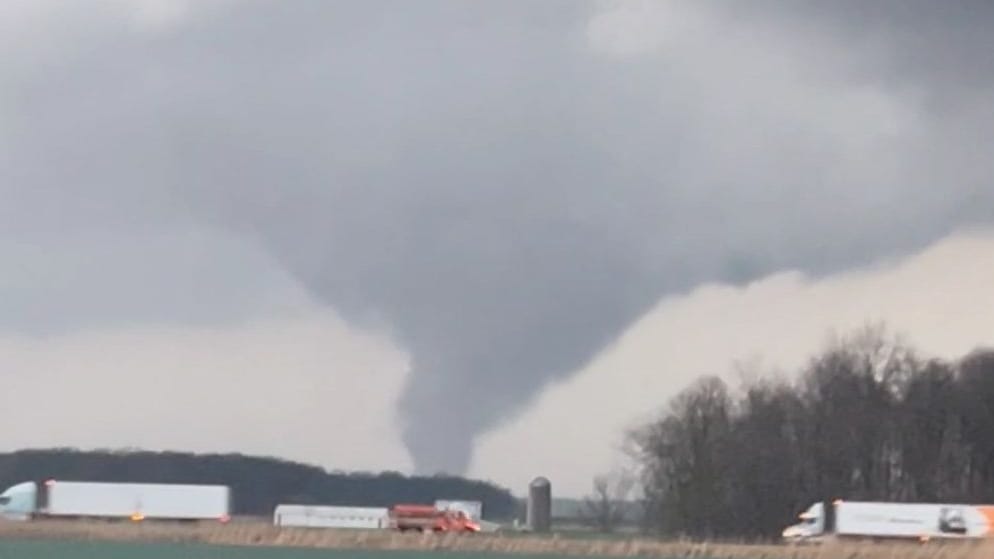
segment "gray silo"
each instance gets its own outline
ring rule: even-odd
[[[537,477],[529,485],[529,489],[526,516],[526,523],[529,530],[533,532],[548,532],[551,527],[551,483],[546,477]]]

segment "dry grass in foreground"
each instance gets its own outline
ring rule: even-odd
[[[10,522],[0,523],[0,538],[170,542],[190,542],[219,545],[256,546],[280,546],[337,549],[418,550],[440,550],[513,554],[551,554],[576,556],[689,558],[712,559],[994,559],[994,541],[907,543],[829,543],[819,546],[754,545],[718,543],[664,542],[642,539],[618,540],[580,540],[556,537],[483,535],[419,535],[390,532],[311,529],[280,529],[264,523],[235,523],[228,525],[181,526],[149,523],[138,525],[76,521],[70,522],[47,521],[26,523]]]

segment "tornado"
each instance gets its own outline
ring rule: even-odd
[[[318,301],[356,325],[380,331],[409,353],[412,370],[399,405],[400,428],[418,473],[464,473],[477,439],[527,409],[545,388],[576,373],[659,301],[710,282],[743,283],[786,268],[826,274],[912,251],[960,227],[992,221],[994,161],[984,149],[994,138],[991,2],[951,7],[932,2],[890,2],[901,18],[885,17],[862,2],[759,3],[744,13],[737,3],[486,2],[287,1],[202,2],[161,13],[148,1],[31,12],[0,29],[0,165],[4,227],[19,242],[86,229],[117,235],[190,226],[225,232],[262,249]]]

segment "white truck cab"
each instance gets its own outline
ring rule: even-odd
[[[824,503],[818,502],[813,504],[806,510],[799,515],[800,522],[793,525],[789,526],[783,530],[782,535],[784,540],[793,542],[809,540],[823,536],[825,532],[825,512]]]
[[[37,512],[36,508],[38,489],[36,484],[32,482],[24,482],[10,487],[0,494],[0,517],[9,520],[16,520],[21,521],[30,519],[32,515]]]

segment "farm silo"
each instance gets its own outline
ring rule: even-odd
[[[535,532],[546,532],[550,530],[551,524],[551,483],[546,477],[537,477],[529,484],[528,500],[526,514],[526,522],[529,530]]]

